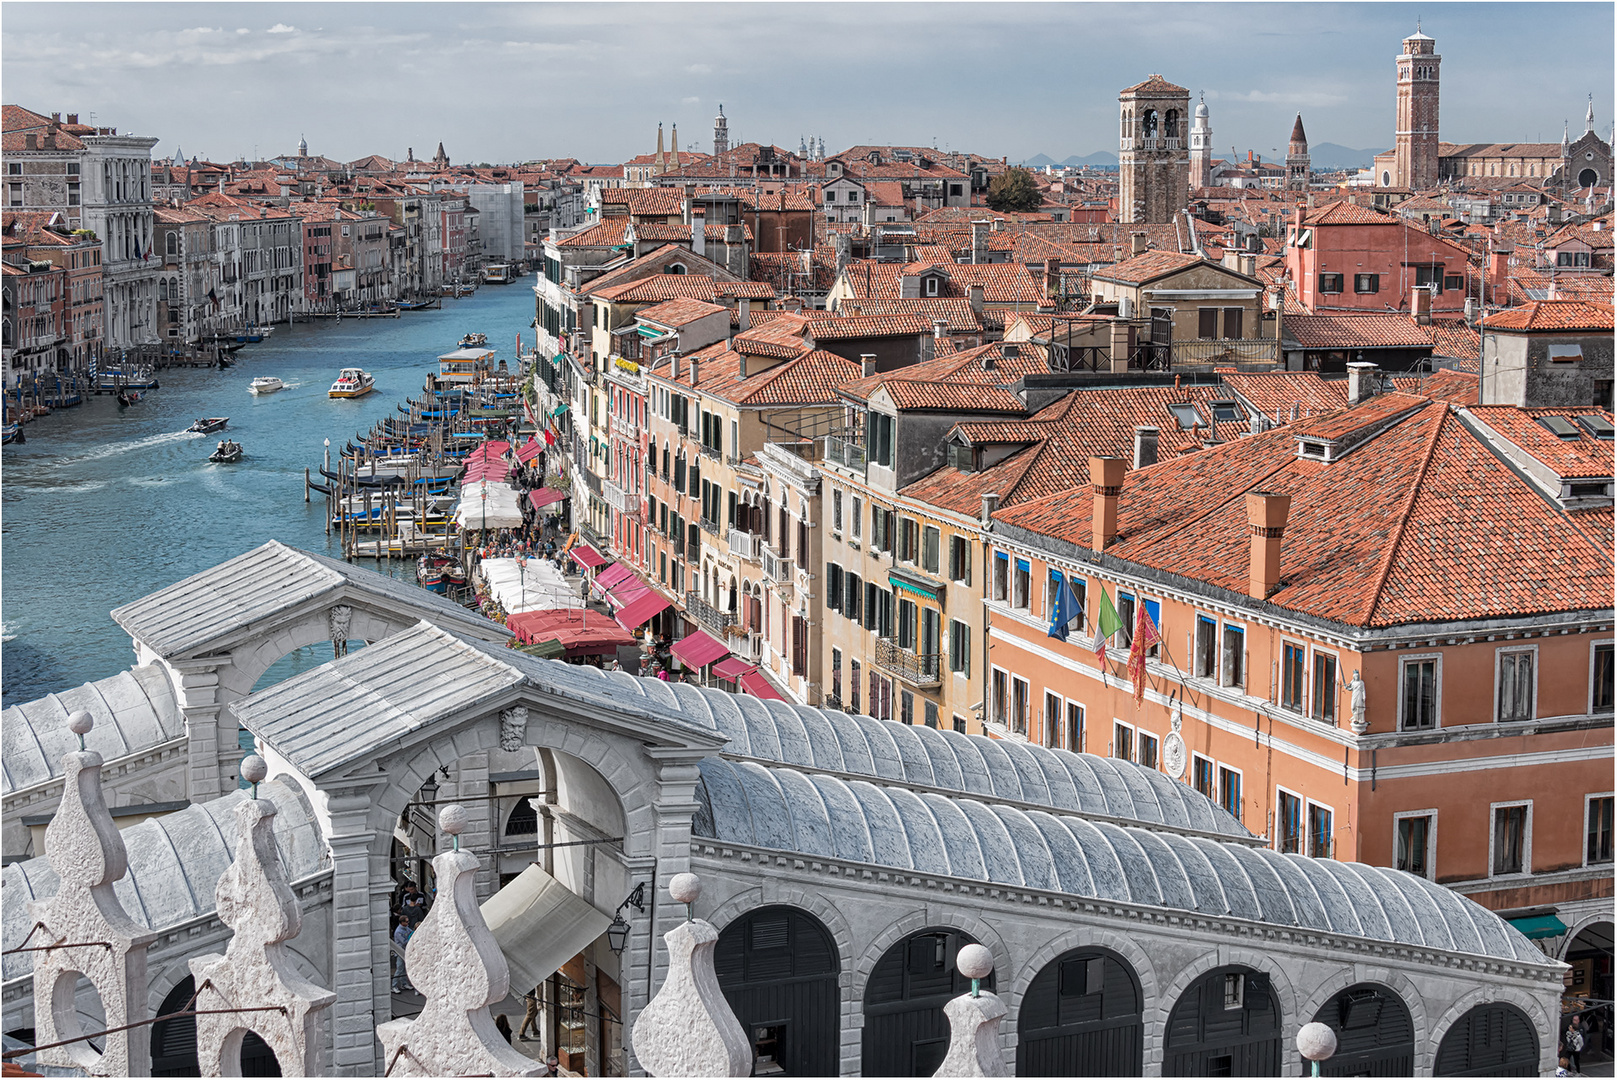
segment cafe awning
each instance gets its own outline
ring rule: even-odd
[[[516,450],[516,458],[525,464],[545,450],[545,444],[531,438]]]
[[[785,700],[768,682],[762,674],[756,670],[739,676],[738,682],[741,689],[752,696],[764,699]]]
[[[620,625],[630,630],[636,629],[671,605],[670,601],[655,591],[649,590],[623,606],[616,614],[616,618]]]
[[[757,671],[756,666],[735,656],[731,656],[714,664],[712,668],[712,673],[722,679],[734,681],[743,675]]]
[[[597,574],[595,581],[597,585],[608,589],[633,576],[633,572],[624,563],[615,563],[600,570]]]
[[[1552,914],[1544,914],[1510,919],[1506,921],[1530,939],[1538,939],[1556,937],[1565,934],[1568,928],[1558,917]]]
[[[588,903],[534,863],[480,906],[481,912],[509,966],[512,987],[530,988],[541,984],[575,956],[589,947],[609,926],[612,918]]]
[[[579,544],[569,553],[572,559],[586,569],[593,569],[603,565],[610,561],[592,547],[586,544]]]
[[[546,487],[529,491],[529,499],[535,509],[541,509],[566,499],[566,494],[558,489]]]
[[[726,646],[701,630],[696,630],[674,643],[670,651],[686,666],[692,668],[700,668],[726,655],[729,651]]]

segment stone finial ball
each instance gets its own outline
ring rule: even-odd
[[[992,973],[994,966],[993,955],[988,948],[980,944],[969,944],[962,947],[957,954],[956,963],[957,970],[966,978],[983,979]]]
[[[1312,1022],[1302,1026],[1298,1031],[1296,1037],[1296,1045],[1302,1057],[1311,1061],[1323,1061],[1332,1056],[1337,1048],[1337,1038],[1335,1032],[1327,1024]]]
[[[268,764],[264,758],[256,754],[250,754],[243,759],[240,766],[240,772],[242,779],[251,784],[256,784],[264,780],[268,773]]]
[[[451,804],[443,807],[438,816],[439,825],[443,832],[452,836],[458,835],[465,829],[468,820],[465,808],[460,804]]]
[[[94,717],[87,711],[80,710],[71,713],[67,720],[70,731],[77,735],[86,735],[94,728]]]
[[[681,873],[676,875],[670,880],[668,888],[670,895],[676,902],[688,904],[694,903],[699,897],[701,893],[701,882],[699,876],[693,873]]]

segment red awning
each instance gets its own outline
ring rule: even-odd
[[[592,569],[603,565],[610,561],[592,547],[586,544],[579,544],[573,548],[570,554],[572,559],[585,569]]]
[[[735,656],[731,656],[714,664],[711,670],[714,675],[723,679],[734,681],[742,676],[757,671],[756,666]]]
[[[530,437],[528,441],[516,450],[516,458],[524,464],[530,461],[545,449],[545,444]]]
[[[613,587],[609,587],[607,591],[608,598],[620,607],[628,605],[640,597],[652,591],[650,586],[636,578],[631,577],[623,580]]]
[[[671,649],[672,654],[689,668],[700,668],[728,654],[729,650],[726,646],[701,630],[695,630],[674,644]]]
[[[536,509],[540,509],[563,500],[567,495],[563,492],[554,488],[542,488],[529,491],[529,500]]]
[[[510,444],[503,440],[487,440],[468,455],[469,458],[488,457],[501,457],[510,450]]]
[[[499,483],[509,479],[510,467],[500,462],[475,462],[467,467],[460,479],[461,484],[472,483],[481,480]]]
[[[671,602],[658,593],[648,589],[645,593],[626,604],[616,613],[616,618],[620,625],[631,630],[637,628],[670,606]]]
[[[767,681],[759,671],[755,670],[750,673],[741,675],[738,680],[741,689],[752,696],[764,699],[785,700]]]
[[[595,582],[599,586],[608,589],[633,576],[632,570],[623,563],[615,563],[598,571]]]
[[[591,654],[610,653],[619,646],[635,644],[632,636],[610,618],[598,612],[581,609],[551,609],[516,613],[507,618],[507,627],[523,644],[532,644],[549,640],[558,640],[570,654]]]

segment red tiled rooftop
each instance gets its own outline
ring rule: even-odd
[[[1488,330],[1509,330],[1523,332],[1613,332],[1613,305],[1580,300],[1545,300],[1531,302],[1521,307],[1485,316],[1484,324]]]
[[[1282,334],[1285,339],[1296,342],[1302,349],[1405,348],[1432,347],[1432,336],[1406,315],[1365,313],[1325,313],[1296,315],[1284,319]]]

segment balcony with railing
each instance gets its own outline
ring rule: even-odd
[[[732,528],[728,533],[727,539],[730,553],[738,557],[755,563],[759,561],[762,545],[761,538],[756,534]]]
[[[782,558],[766,545],[762,550],[762,568],[765,579],[777,585],[791,585],[792,563],[790,559]]]
[[[701,531],[712,536],[717,540],[724,535],[723,528],[719,523],[710,520],[704,517],[699,519],[699,527]]]
[[[708,629],[723,633],[736,624],[736,617],[733,613],[721,611],[702,597],[698,591],[688,591],[685,595],[685,606],[686,614],[695,619]]]
[[[1177,368],[1192,365],[1278,365],[1281,359],[1279,339],[1275,338],[1176,340],[1172,345],[1172,364]]]
[[[857,470],[863,470],[866,466],[866,454],[863,446],[858,443],[834,436],[824,436],[823,461]]]
[[[931,687],[940,685],[941,653],[920,653],[901,647],[892,638],[882,638],[877,640],[874,660],[878,665],[890,671],[906,682],[917,687]]]

